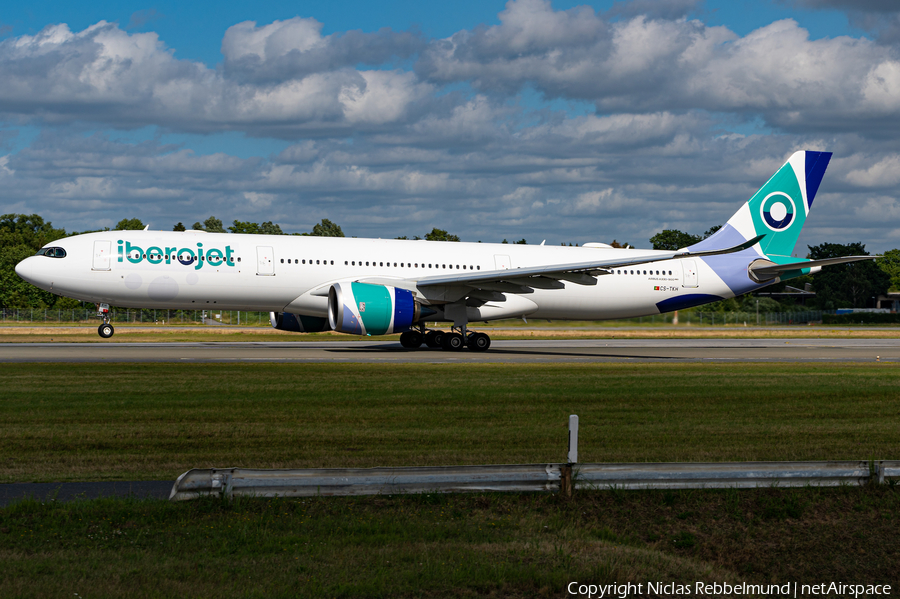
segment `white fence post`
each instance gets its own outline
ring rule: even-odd
[[[577,415],[569,415],[569,428],[568,451],[568,463],[573,464],[578,462],[578,431],[579,419]]]

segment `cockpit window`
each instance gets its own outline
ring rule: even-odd
[[[66,256],[66,253],[64,249],[60,247],[47,247],[39,249],[36,255],[42,255],[55,258],[62,258]]]

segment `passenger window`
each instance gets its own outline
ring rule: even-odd
[[[283,264],[284,263],[284,259],[282,259],[279,261]]]
[[[320,264],[320,261],[318,260],[317,259],[316,264]]]

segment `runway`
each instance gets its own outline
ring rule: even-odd
[[[398,342],[370,341],[282,342],[126,343],[18,343],[0,344],[0,362],[101,363],[107,362],[234,363],[269,362],[274,363],[498,363],[671,362],[896,362],[900,361],[900,339],[831,339],[622,339],[526,340],[494,341],[488,352],[450,351],[429,349],[409,350],[402,348]]]

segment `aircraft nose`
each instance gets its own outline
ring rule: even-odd
[[[35,256],[31,256],[18,263],[15,267],[15,272],[19,277],[28,282],[39,287],[44,288],[47,284],[42,280],[41,271],[40,257]]]

